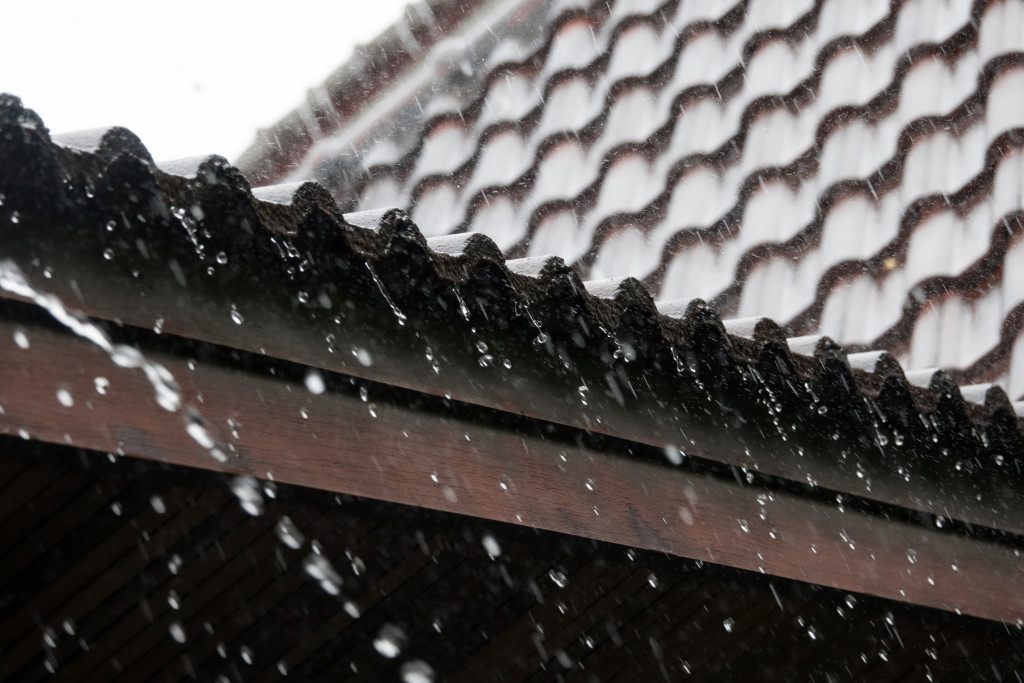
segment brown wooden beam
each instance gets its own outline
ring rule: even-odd
[[[949,531],[922,527],[824,503],[781,490],[772,491],[524,435],[457,417],[438,417],[404,405],[330,391],[314,396],[304,386],[267,375],[210,364],[196,364],[162,353],[146,354],[169,369],[182,387],[186,405],[200,411],[215,438],[233,453],[227,463],[218,462],[186,434],[183,416],[160,409],[142,372],[117,367],[93,344],[72,335],[7,320],[0,322],[0,362],[4,379],[0,391],[0,431],[222,472],[249,474],[288,483],[534,527],[680,556],[1007,622],[1024,619],[1023,562],[1014,548]],[[104,394],[96,392],[96,376],[109,381]],[[15,343],[16,330],[29,340],[27,350]]]

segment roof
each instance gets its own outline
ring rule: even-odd
[[[589,455],[571,477],[586,480],[597,463],[643,498],[660,475],[639,461],[680,463],[685,457],[750,478],[776,477],[800,488],[791,515],[824,490],[901,509],[1014,534],[1020,533],[1022,432],[1013,406],[998,386],[958,388],[942,371],[909,378],[885,352],[847,355],[827,337],[786,338],[770,319],[723,321],[701,301],[656,303],[636,279],[585,282],[558,258],[506,260],[488,237],[472,234],[427,239],[400,210],[344,215],[323,188],[312,183],[251,189],[238,171],[219,158],[153,165],[143,145],[123,128],[51,138],[37,115],[7,96],[2,100],[3,207],[6,274],[4,296],[36,304],[70,322],[49,297],[71,302],[86,315],[130,326],[119,332],[164,359],[167,373],[199,378],[170,340],[212,343],[231,359],[243,351],[262,357],[342,374],[331,386],[352,387],[360,377],[387,392],[410,389],[417,398],[387,421],[374,418],[354,433],[389,444],[407,423],[427,430],[419,448],[458,458],[494,458],[494,467],[542,467],[565,448],[552,435],[613,456]],[[262,397],[249,407],[270,430],[242,449],[205,455],[177,424],[150,416],[135,424],[111,405],[113,424],[78,422],[96,447],[199,466],[232,469],[259,476],[287,470],[293,484],[341,487],[346,492],[466,513],[468,501],[441,490],[396,492],[390,479],[329,484],[339,473],[311,454],[325,446],[308,440],[307,426],[281,422],[268,397],[295,420],[288,387],[266,385],[265,370],[252,375],[217,374],[194,387],[197,397],[185,416],[212,410],[210,394]],[[5,430],[62,442],[71,410],[52,422],[52,393],[40,393],[39,376],[31,369],[7,389]],[[33,350],[11,345],[9,362],[21,366],[34,353],[60,383],[92,371],[105,352],[77,350],[59,337]],[[704,549],[684,534],[672,540],[646,530],[642,526],[593,531],[601,538],[704,557]],[[592,528],[591,506],[573,499],[579,517],[569,523],[563,501],[531,523],[569,532]],[[279,460],[270,444],[296,429],[310,460]],[[333,395],[324,409],[366,423],[365,406]],[[477,500],[481,515],[523,519],[515,504],[498,511],[487,498]],[[671,503],[684,489],[663,492],[671,511],[648,510],[653,520],[679,517]],[[25,310],[16,309],[10,323],[15,342],[27,323]],[[469,410],[460,427],[429,416]],[[130,371],[141,361],[123,361],[110,340],[99,345]],[[763,564],[744,549],[735,561],[752,570]],[[989,608],[1017,610],[996,593]],[[510,444],[521,442],[525,454],[503,458]],[[941,594],[922,597],[926,604],[951,604]],[[122,379],[148,394],[138,377]],[[137,337],[145,330],[157,331],[155,341]],[[225,420],[241,408],[227,403]],[[480,424],[506,425],[497,434]],[[177,409],[181,397],[159,403]],[[715,489],[723,502],[735,494]],[[166,372],[149,367],[150,379]]]
[[[314,143],[311,135],[284,156],[247,156],[250,177],[218,156],[157,163],[131,131],[117,128],[55,135],[13,96],[0,96],[0,241],[0,431],[32,442],[75,446],[87,462],[103,451],[230,475],[234,495],[249,513],[269,504],[257,479],[406,506],[466,517],[469,537],[484,539],[488,523],[543,529],[538,546],[575,537],[608,554],[617,545],[665,554],[667,571],[683,571],[680,557],[732,568],[743,581],[714,584],[726,599],[749,580],[756,623],[791,622],[773,582],[802,582],[910,607],[920,643],[937,634],[936,608],[970,653],[979,619],[1024,625],[1024,599],[1020,598],[1024,439],[1013,371],[1016,167],[1014,40],[1011,3],[976,3],[959,31],[956,6],[928,25],[923,3],[843,13],[833,1],[793,12],[790,29],[760,29],[782,19],[755,1],[724,13],[689,5],[545,7],[526,2],[481,5],[482,16],[502,19],[501,32],[459,18],[460,42],[398,69]],[[978,92],[939,118],[913,116],[892,130],[903,109],[927,101],[935,80],[916,73],[982,55]],[[993,229],[987,253],[966,269],[922,280],[917,266],[946,263],[938,234],[954,217]],[[850,51],[858,59],[892,59],[898,84],[854,107],[838,107],[825,95],[845,96]],[[748,97],[762,75],[779,76],[782,45],[812,59],[812,82],[786,95]],[[859,178],[841,178],[850,155],[829,145],[868,149],[851,136],[858,127],[894,144],[898,156]],[[741,46],[742,64],[712,82],[675,89],[693,55],[731,47]],[[668,107],[670,125],[632,142],[641,107],[615,126],[617,106],[637,91]],[[914,349],[965,348],[997,322],[1002,336],[973,363],[930,367]],[[784,166],[761,158],[780,153],[778,119],[787,115],[796,137],[808,133],[802,115],[819,124],[811,150]],[[818,313],[799,313],[785,278],[806,267],[826,275],[805,282],[823,302]],[[728,118],[723,146],[673,158],[673,144]],[[532,110],[493,120],[492,93],[535,83],[541,98],[505,97]],[[956,193],[932,177],[968,169],[979,139],[986,166]],[[906,302],[898,330],[860,339],[891,302]],[[510,647],[538,652],[532,635],[513,629],[479,665],[488,667]],[[655,638],[642,653],[615,646],[607,671],[663,653]],[[748,629],[739,650],[786,642],[789,631]],[[677,209],[711,222],[662,234],[656,225]],[[818,200],[811,227],[783,234],[795,207]],[[702,209],[725,186],[740,203],[718,218]],[[854,296],[863,277],[895,298],[868,305]],[[667,599],[696,603],[719,619],[702,588],[684,587]],[[822,336],[840,299],[858,322]],[[625,248],[632,230],[647,240],[662,235],[654,268],[647,249]],[[673,267],[689,259],[690,285],[673,291]],[[965,232],[949,253],[961,259],[978,241]],[[512,146],[529,143],[528,166],[512,164]],[[354,628],[365,639],[370,624],[395,617],[386,609]],[[870,642],[883,626],[871,615],[859,623]],[[601,594],[592,615],[603,619],[617,608]],[[824,651],[812,645],[801,665],[813,672]],[[313,578],[334,584],[312,548]],[[287,511],[298,518],[304,505],[299,488]],[[331,603],[335,623],[350,617],[343,603]],[[626,271],[602,270],[610,259],[630,261]],[[594,45],[590,61],[560,62]],[[741,284],[706,288],[732,272]],[[947,313],[970,301],[973,319]],[[496,185],[483,175],[519,169]],[[36,481],[45,471],[14,462]],[[544,649],[539,666],[564,659]],[[58,497],[43,514],[61,517]],[[989,315],[995,291],[1003,317]],[[863,36],[835,37],[856,24]],[[933,29],[943,44],[924,45]],[[322,182],[293,182],[309,172]]]
[[[703,3],[651,2],[566,3],[555,9],[540,35],[511,36],[482,59],[471,41],[461,54],[473,65],[472,88],[455,85],[406,92],[401,116],[361,121],[341,120],[289,168],[258,183],[317,180],[332,190],[346,210],[400,207],[429,235],[484,232],[510,257],[557,254],[589,279],[635,276],[659,299],[704,298],[724,317],[769,316],[790,336],[827,334],[849,350],[887,349],[909,372],[942,366],[960,383],[997,382],[1015,399],[1024,394],[1024,368],[1017,361],[1023,302],[1014,275],[1020,234],[1022,38],[1017,29],[1021,8],[1017,0],[875,2]]]

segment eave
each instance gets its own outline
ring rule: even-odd
[[[186,405],[212,427],[241,422],[242,429],[213,437],[232,456],[221,464],[187,435],[182,419],[158,408],[141,373],[116,367],[90,343],[44,325],[23,301],[5,307],[3,430],[45,440],[302,485],[572,534],[1013,623],[1024,617],[1024,601],[1018,595],[1021,484],[1016,469],[1022,435],[1009,402],[994,388],[981,406],[971,406],[938,374],[927,388],[914,387],[883,357],[868,371],[854,368],[829,340],[784,340],[767,320],[735,335],[702,303],[656,305],[635,281],[583,283],[557,260],[506,262],[486,238],[470,235],[427,241],[400,212],[345,216],[315,184],[251,191],[235,170],[216,158],[159,171],[125,130],[99,134],[91,144],[53,144],[31,114],[7,102],[7,152],[12,160],[0,220],[4,260],[16,264],[33,287],[96,319],[115,323],[108,331],[140,346],[179,381]],[[314,396],[300,380],[311,369],[328,372],[328,391]],[[188,364],[190,343],[220,362]],[[97,396],[92,384],[99,373],[111,381],[111,393]],[[685,453],[686,466],[669,467],[665,447]],[[59,387],[82,399],[69,408],[54,399]],[[16,329],[31,339],[26,350],[13,341]],[[367,382],[367,403],[357,393],[358,380]]]

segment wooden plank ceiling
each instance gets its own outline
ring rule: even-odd
[[[278,484],[261,517],[243,513],[224,479],[191,469],[5,437],[0,440],[0,518],[4,528],[0,557],[0,675],[10,680],[185,680],[189,678],[261,681],[289,677],[300,680],[397,680],[403,667],[425,662],[438,680],[677,680],[689,673],[697,680],[772,678],[778,680],[920,679],[951,680],[1012,675],[1023,664],[1018,629],[908,605],[522,527]],[[314,543],[342,576],[340,596],[326,596],[301,568]],[[387,624],[401,630],[399,656],[384,658],[372,644]],[[301,550],[282,545],[274,527],[286,514],[305,537]],[[500,547],[501,555],[491,558],[485,536]],[[180,625],[183,643],[172,637]]]

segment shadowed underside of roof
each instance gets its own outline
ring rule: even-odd
[[[893,680],[930,674],[934,680],[967,680],[972,676],[1009,678],[1022,665],[1019,636],[991,623],[872,598],[561,535],[280,485],[264,516],[248,516],[238,506],[225,481],[189,469],[0,437],[0,516],[5,528],[0,583],[1,673],[12,680],[187,680],[197,672],[203,680],[276,680],[285,675],[303,680],[399,680],[404,667],[427,664],[439,681],[676,679]],[[277,521],[285,513],[294,546],[314,540],[339,574],[340,595],[327,597],[302,569],[310,551],[283,544]],[[381,656],[372,643],[388,627],[401,651],[395,659]]]
[[[782,3],[752,0],[736,3],[651,2],[577,3],[552,15],[541,35],[514,38],[476,62],[479,45],[467,41],[463,52],[473,66],[473,86],[407,90],[401,127],[375,121],[342,127],[321,139],[283,180],[318,179],[333,190],[346,210],[396,206],[407,210],[427,235],[482,231],[510,256],[556,254],[590,278],[634,276],[664,299],[704,297],[724,316],[773,318],[789,335],[828,334],[850,350],[886,349],[910,369],[946,367],[962,382],[998,381],[1014,398],[1024,393],[1022,286],[1016,281],[1022,202],[1024,5],[1017,0],[914,0],[890,3],[829,0]]]

